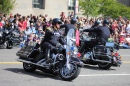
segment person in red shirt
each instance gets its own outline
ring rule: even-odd
[[[0,19],[0,28],[4,27],[3,26],[2,22],[1,21]]]
[[[119,40],[119,44],[124,44],[125,38],[125,36],[124,38],[125,34],[120,34]]]
[[[23,27],[23,23],[22,19],[19,19],[18,26],[20,32],[23,32],[24,31]]]
[[[24,31],[25,30],[27,26],[27,22],[25,17],[23,17],[23,22],[22,25],[23,23],[22,27]]]
[[[113,35],[117,35],[119,26],[118,25],[116,20],[114,20],[111,26],[112,34]]]

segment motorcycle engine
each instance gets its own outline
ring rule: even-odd
[[[86,52],[88,53],[85,53],[82,59],[84,61],[90,60],[91,56],[91,52]]]

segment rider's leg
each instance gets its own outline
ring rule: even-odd
[[[85,41],[79,50],[80,53],[83,53],[84,49],[89,48],[93,48],[95,44],[96,46],[97,42],[95,41]]]

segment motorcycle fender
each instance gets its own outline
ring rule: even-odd
[[[71,58],[70,62],[73,62],[77,64],[78,66],[83,67],[84,66],[83,62],[81,62],[78,58],[72,57]]]

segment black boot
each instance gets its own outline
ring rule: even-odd
[[[53,61],[50,57],[50,53],[51,55],[50,50],[51,49],[46,49],[45,55],[46,59],[46,63],[48,64],[53,62]]]
[[[35,62],[37,62],[44,58],[45,58],[45,54],[42,52],[40,52],[40,54],[38,56],[35,60]]]

